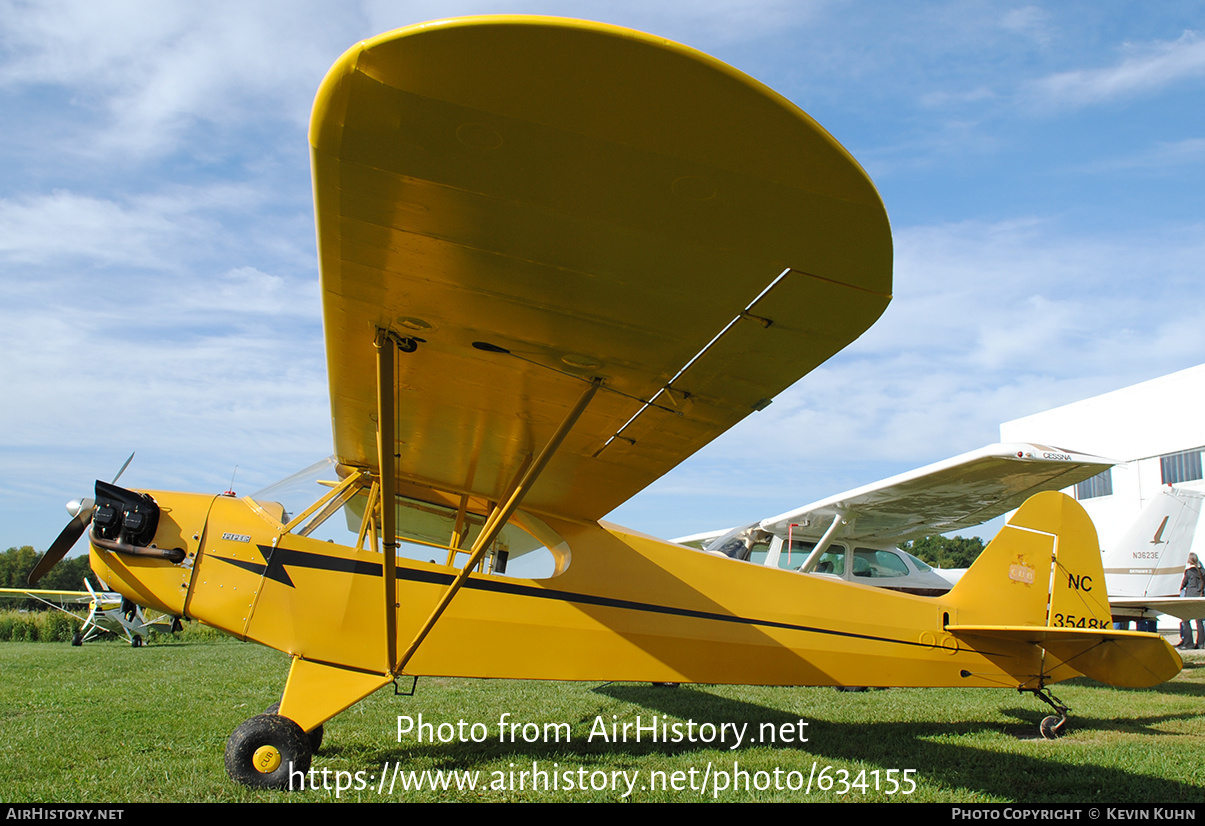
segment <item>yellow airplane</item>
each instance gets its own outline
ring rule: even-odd
[[[142,609],[120,593],[94,590],[85,578],[86,591],[23,589],[0,588],[0,599],[31,599],[76,618],[80,623],[71,640],[72,646],[79,646],[106,633],[125,637],[132,647],[142,647],[149,632],[173,633],[181,629],[179,617],[169,617],[148,619]],[[66,606],[88,606],[88,614],[81,616]]]
[[[891,293],[892,239],[885,210],[872,182],[845,149],[791,102],[714,58],[660,38],[607,25],[551,18],[500,16],[437,21],[361,41],[338,60],[320,86],[309,127],[335,450],[333,460],[262,494],[243,498],[124,489],[98,481],[90,533],[92,568],[133,601],[290,653],[293,662],[278,710],[246,720],[229,738],[225,759],[231,777],[255,787],[286,787],[292,771],[306,771],[324,721],[401,676],[860,686],[994,686],[1031,691],[1060,711],[1043,728],[1053,734],[1066,715],[1046,686],[1082,674],[1118,686],[1154,686],[1179,672],[1180,658],[1158,635],[1112,631],[1094,529],[1076,502],[1049,492],[1028,501],[957,587],[943,597],[927,598],[741,564],[598,521],[605,515],[862,334],[886,308]],[[549,577],[519,578],[503,575],[508,559],[538,551],[552,562]]]

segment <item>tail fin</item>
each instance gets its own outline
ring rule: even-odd
[[[1095,529],[1082,507],[1071,498],[1057,492],[1044,492],[1027,500],[949,593],[957,609],[957,624],[1023,625],[1088,628],[1111,628],[1111,616]]]
[[[950,592],[947,603],[952,610],[945,626],[952,635],[984,653],[1002,642],[1032,644],[1043,651],[1041,671],[1031,679],[1037,686],[1082,674],[1111,685],[1131,687],[1153,686],[1173,677],[1182,666],[1179,656],[1159,635],[1112,630],[1112,619],[1095,529],[1081,506],[1065,494],[1045,491],[1028,499]]]
[[[1168,486],[1161,489],[1131,526],[1105,555],[1104,568],[1110,579],[1110,588],[1115,596],[1178,596],[1181,580],[1188,555],[1191,550],[1199,518],[1205,499],[1201,494]]]

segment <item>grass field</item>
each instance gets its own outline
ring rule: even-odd
[[[121,644],[2,643],[0,651],[0,802],[308,801],[748,801],[912,801],[1184,804],[1205,802],[1205,660],[1195,653],[1177,679],[1155,689],[1129,692],[1080,681],[1055,686],[1055,694],[1072,708],[1072,731],[1058,742],[1039,739],[1036,727],[1048,709],[1030,696],[1003,689],[896,689],[844,694],[831,689],[715,686],[654,687],[650,685],[423,679],[412,698],[383,690],[327,723],[325,743],[313,762],[320,788],[289,792],[254,792],[229,782],[223,766],[224,741],[235,727],[279,698],[289,664],[284,655],[257,646],[224,641],[160,642],[137,650]],[[637,742],[631,727],[627,742],[611,741],[611,723],[647,724],[679,724],[679,742]],[[398,716],[418,719],[431,728],[398,736]],[[434,776],[451,788],[402,790],[404,780],[430,784]],[[499,720],[517,723],[511,742],[499,739]],[[744,724],[744,743],[729,749]]]

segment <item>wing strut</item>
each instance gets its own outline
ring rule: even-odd
[[[526,494],[537,480],[546,465],[583,412],[601,385],[601,378],[594,378],[531,465],[527,469],[506,499],[493,509],[472,547],[469,560],[459,572],[397,663],[393,673],[401,673],[455,595],[459,590]]]
[[[845,523],[845,513],[839,510],[834,516],[830,525],[799,569],[802,572],[812,572],[816,566],[821,556],[830,545],[838,527]]]
[[[397,637],[396,555],[398,544],[396,531],[394,401],[393,371],[394,357],[394,335],[387,330],[378,327],[374,343],[377,351],[377,391],[379,492],[381,505],[381,533],[382,537],[385,622],[387,654],[387,663],[396,661]]]

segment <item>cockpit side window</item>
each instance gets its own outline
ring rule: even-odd
[[[894,553],[887,550],[863,548],[856,548],[854,562],[854,576],[873,578],[907,576],[909,572],[905,563]]]
[[[330,457],[251,497],[266,518],[280,521],[281,530],[302,537],[346,547],[380,552],[384,546],[379,488],[370,473],[363,469],[346,468]],[[429,499],[421,499],[399,493],[395,495],[394,516],[397,556],[452,567],[462,567],[470,558],[469,552],[488,520],[484,508],[469,509],[468,498],[428,490]],[[535,516],[516,510],[492,541],[475,570],[487,574],[542,578],[560,575],[570,563],[570,552],[563,538]]]
[[[846,548],[838,544],[831,544],[821,555],[815,567],[812,572],[826,574],[841,577],[845,576],[846,564]],[[802,565],[815,547],[817,543],[811,540],[805,540],[793,539],[788,545],[784,543],[784,547],[780,556],[780,567],[796,570]]]

